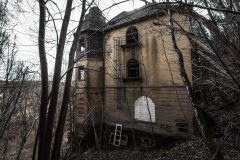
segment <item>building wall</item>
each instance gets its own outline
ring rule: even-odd
[[[75,112],[75,120],[76,124],[82,125],[85,122],[90,110],[90,108],[93,109],[93,113],[96,114],[96,113],[101,111],[103,102],[103,89],[102,91],[103,83],[103,59],[93,58],[89,58],[85,59],[82,59],[77,62],[76,66],[80,67],[84,66],[85,74],[85,79],[83,80],[77,80],[76,83],[76,93],[75,108],[74,114]],[[76,79],[78,75],[78,70],[76,68]]]
[[[135,24],[126,26],[107,32],[104,38],[105,60],[105,80],[104,85],[105,89],[104,106],[105,122],[111,124],[122,123],[124,128],[130,127],[132,122],[135,128],[150,132],[165,134],[172,135],[186,136],[192,134],[192,111],[191,104],[189,100],[178,69],[178,62],[177,57],[172,45],[170,30],[165,25],[169,25],[169,20],[168,16],[163,16],[157,19],[151,19]],[[142,96],[146,96],[152,99],[155,106],[156,122],[152,123],[148,122],[142,122],[134,119],[134,105],[136,100]],[[191,72],[191,46],[189,41],[186,36],[177,33],[176,35],[177,43],[183,54],[185,66],[189,79],[192,81]],[[128,48],[123,46],[126,42],[125,37],[126,31],[130,26],[134,26],[138,29],[140,46],[137,46]],[[128,79],[126,75],[126,69],[127,61],[132,58],[134,58],[138,60],[140,64],[140,79]],[[188,30],[189,26],[188,20],[184,15],[174,14],[174,18],[184,29]],[[120,45],[116,45],[114,41],[115,36],[120,38]],[[160,23],[164,25],[154,25],[153,22]],[[117,59],[116,51],[121,56]],[[118,79],[117,74],[120,75]]]

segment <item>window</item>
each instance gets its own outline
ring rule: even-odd
[[[136,100],[134,105],[135,109],[135,119],[138,120],[148,122],[155,122],[155,105],[152,100],[149,97],[143,96],[141,97]]]
[[[80,50],[83,51],[85,51],[85,46],[81,46]]]
[[[84,39],[80,39],[80,43],[79,41],[80,45],[80,51],[85,51],[86,50],[86,46],[85,45]]]
[[[78,68],[78,80],[85,80],[85,71],[84,66],[82,66]]]
[[[127,63],[127,76],[130,78],[134,78],[139,77],[139,62],[135,59],[130,59]]]
[[[132,27],[128,28],[128,30],[126,32],[126,43],[129,44],[137,43],[138,41],[138,31],[136,27]]]

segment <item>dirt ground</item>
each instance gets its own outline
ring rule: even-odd
[[[107,160],[207,160],[211,159],[208,151],[204,143],[203,138],[200,137],[200,135],[196,135],[195,138],[185,141],[179,141],[170,147],[166,148],[162,147],[153,149],[145,150],[141,150],[141,148],[137,146],[135,150],[133,146],[125,148],[120,149],[112,146],[108,147],[108,149],[104,149],[100,150],[95,148],[92,148],[85,152],[81,154],[74,154],[72,157],[73,160],[100,160],[98,159]],[[216,122],[217,127],[215,140],[221,148],[225,160],[240,160],[240,110],[239,106],[235,106],[230,108],[219,109],[211,108],[208,112],[210,116],[214,118]]]

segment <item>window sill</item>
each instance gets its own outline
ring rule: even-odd
[[[122,47],[124,49],[125,48],[127,48],[136,47],[134,46],[139,47],[141,46],[141,43],[137,42],[134,43],[124,44],[119,47]]]
[[[150,124],[157,125],[157,122],[152,122],[148,121],[138,120],[134,119],[134,123],[139,123]]]
[[[142,78],[138,77],[126,77],[128,78],[123,78],[124,83],[125,82],[130,81],[138,81],[142,82]]]

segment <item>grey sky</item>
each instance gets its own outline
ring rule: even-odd
[[[14,26],[14,33],[18,37],[16,42],[18,47],[18,58],[32,64],[38,65],[39,58],[38,57],[37,35],[38,27],[38,5],[37,1],[27,0],[23,0],[22,8],[24,12],[15,16],[16,19],[12,22]],[[49,73],[51,74],[54,66],[54,62],[56,41],[56,33],[54,29],[52,21],[49,21],[47,25],[46,37],[47,41],[46,49],[48,56],[47,55],[49,69]],[[108,20],[112,18],[123,11],[129,11],[140,7],[145,4],[138,0],[132,0],[116,6],[104,11],[104,15]],[[80,1],[74,1],[74,6],[76,6],[71,16],[71,22],[69,26],[69,31],[73,30],[77,26],[77,22],[79,18],[80,14],[81,6],[80,6]],[[53,14],[55,19],[59,19],[55,21],[59,32],[61,25],[61,15],[55,13],[58,13],[58,9],[53,3],[49,3],[48,6],[49,11]],[[101,10],[107,8],[115,3],[122,1],[123,0],[96,0],[96,4],[100,7]],[[66,0],[54,0],[62,12],[65,8]],[[68,58],[67,53],[69,50],[69,46],[66,46],[64,53],[64,63],[65,65]],[[71,41],[71,36],[73,32],[70,32],[68,39]],[[67,68],[63,65],[63,71]],[[16,13],[13,9],[12,14]]]

